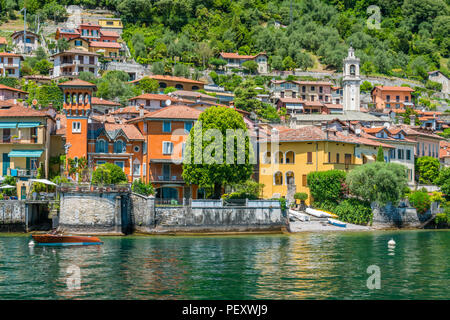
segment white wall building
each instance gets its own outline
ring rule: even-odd
[[[19,78],[20,76],[21,62],[24,58],[22,56],[17,54],[4,52],[0,52],[0,76],[2,77],[6,76],[14,78]]]
[[[354,53],[354,49],[350,45],[348,52],[348,56],[344,59],[343,74],[343,100],[344,112],[349,111],[360,111],[360,84],[361,80],[359,76],[360,72],[360,59],[356,57]]]
[[[68,51],[57,53],[52,56],[54,65],[52,74],[51,75],[52,78],[65,77],[70,78],[74,78],[78,77],[80,72],[92,72],[97,78],[100,65],[98,60],[99,54],[85,51],[81,50],[77,50],[73,49]]]

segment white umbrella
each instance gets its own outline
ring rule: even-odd
[[[0,189],[9,189],[16,188],[16,186],[6,185],[2,186],[0,186]]]
[[[58,185],[46,179],[29,179],[29,181],[33,182],[37,182],[49,185],[57,186]]]

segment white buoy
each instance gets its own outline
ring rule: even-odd
[[[28,244],[29,247],[34,247],[35,244],[33,240],[31,240]]]
[[[388,246],[395,246],[396,244],[396,242],[391,238],[392,239],[388,241]]]

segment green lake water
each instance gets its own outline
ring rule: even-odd
[[[83,247],[29,247],[30,236],[0,234],[0,299],[450,299],[450,231],[416,231],[392,231],[325,233],[306,233],[287,235],[273,235],[186,237],[153,236],[145,237],[103,237],[104,245]],[[372,265],[378,266],[380,271],[381,289],[371,289],[367,288],[367,268]],[[73,279],[72,269],[80,268],[79,287],[68,286],[68,279]],[[395,249],[389,249],[387,243],[392,237],[397,243]]]

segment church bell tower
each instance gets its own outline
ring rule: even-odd
[[[360,84],[361,80],[359,76],[360,72],[360,59],[355,56],[354,50],[350,45],[348,52],[348,56],[344,59],[343,64],[343,106],[344,112],[351,111],[360,111]]]

